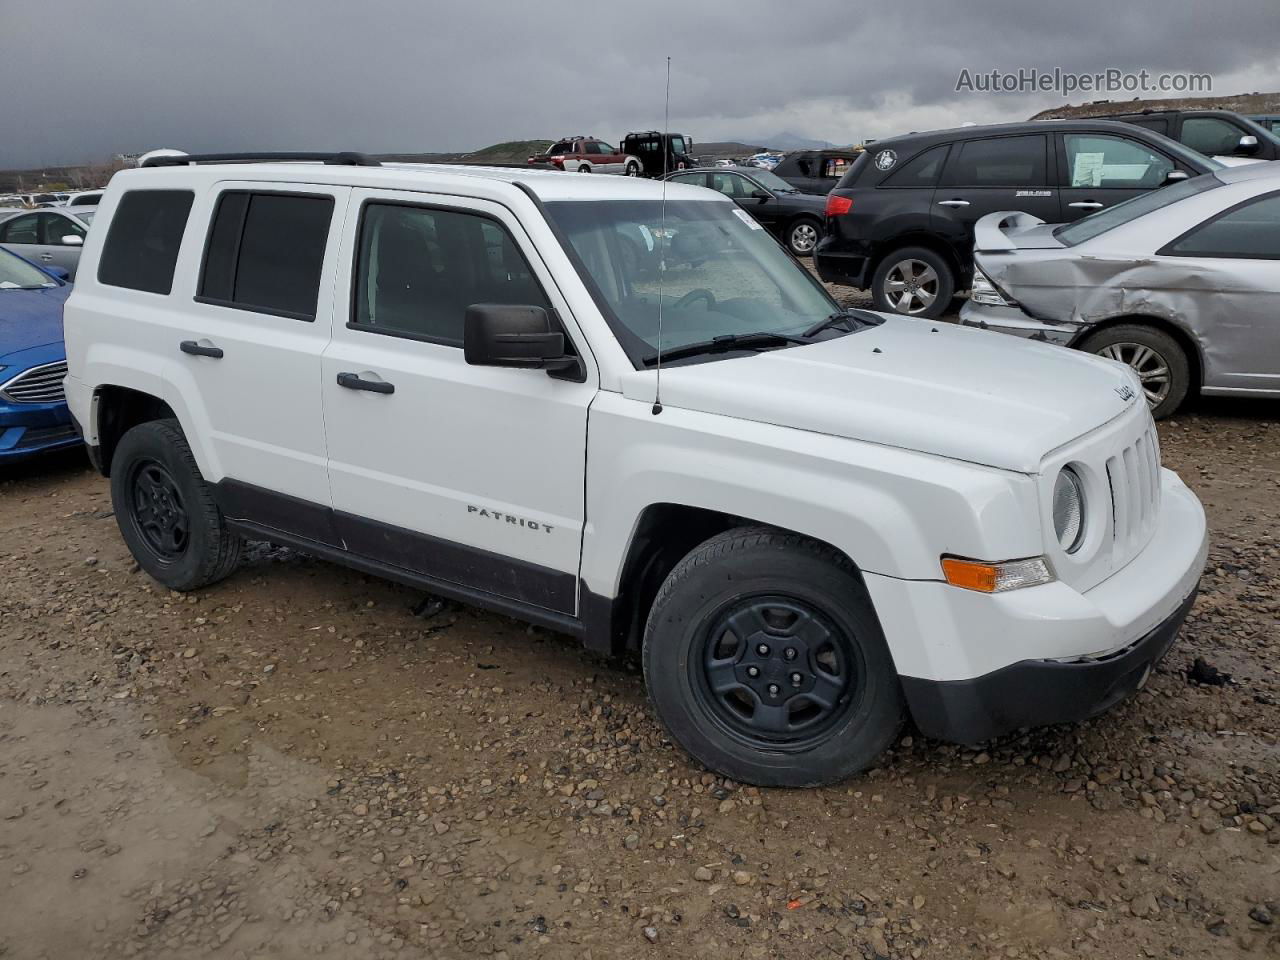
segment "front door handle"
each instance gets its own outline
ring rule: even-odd
[[[1096,210],[1101,208],[1105,205],[1101,202],[1087,201],[1079,201],[1067,204],[1070,208]]]
[[[950,200],[939,201],[938,205],[949,207],[966,207],[970,205],[970,201],[959,199],[954,199]]]
[[[348,389],[365,391],[383,394],[392,394],[395,390],[394,384],[379,380],[366,380],[354,373],[346,372],[339,372],[336,377],[338,385]]]
[[[188,340],[180,342],[180,350],[185,353],[190,355],[220,359],[224,357],[224,352],[221,348],[214,346],[205,346],[194,340]]]
[[[42,253],[40,256],[40,260],[44,262],[52,262],[54,258],[53,258],[52,254],[46,253]]]

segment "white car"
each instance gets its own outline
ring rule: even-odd
[[[84,248],[85,268],[66,308],[67,401],[96,465],[109,476],[119,530],[143,570],[170,589],[196,590],[233,573],[245,538],[270,540],[575,636],[597,651],[640,650],[651,700],[673,738],[707,766],[746,783],[793,786],[836,781],[874,762],[910,715],[925,734],[973,743],[1022,726],[1085,719],[1135,691],[1168,649],[1193,600],[1206,555],[1205,516],[1195,495],[1161,463],[1155,429],[1134,373],[1118,363],[948,324],[840,310],[821,285],[730,199],[699,187],[511,169],[386,164],[349,154],[272,163],[172,158],[113,177]]]

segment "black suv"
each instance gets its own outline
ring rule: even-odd
[[[804,193],[822,195],[829,193],[857,159],[858,154],[849,150],[814,150],[790,153],[773,169],[773,173]]]
[[[963,127],[880,140],[867,149],[827,198],[825,236],[815,250],[815,265],[823,280],[871,290],[878,309],[931,318],[946,310],[954,294],[970,285],[974,222],[988,213],[1010,209],[1029,213],[1051,224],[1070,221],[1162,185],[1219,169],[1221,165],[1159,134],[1124,123],[1090,120],[1076,120]]]
[[[628,133],[621,143],[621,152],[639,158],[643,168],[643,175],[649,177],[661,177],[666,173],[698,166],[698,159],[692,155],[693,143],[687,136],[656,131]]]
[[[1098,118],[1134,124],[1171,138],[1204,155],[1212,157],[1236,157],[1267,161],[1280,159],[1280,139],[1269,129],[1251,118],[1226,110],[1165,110],[1146,109],[1137,114],[1099,114]]]

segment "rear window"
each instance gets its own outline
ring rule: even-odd
[[[1067,246],[1073,246],[1090,240],[1106,232],[1185,198],[1199,194],[1222,185],[1214,175],[1208,174],[1149,191],[1054,230],[1054,237]]]
[[[880,186],[925,188],[935,186],[937,182],[949,148],[949,144],[941,144],[918,154],[883,181]]]
[[[1025,135],[966,141],[960,144],[958,151],[954,151],[948,164],[945,179],[947,184],[954,186],[985,187],[1047,187],[1046,164],[1046,152],[1047,138],[1042,135]]]
[[[305,320],[315,319],[320,279],[334,202],[330,196],[229,191],[221,196],[209,235],[198,298],[215,304]]]
[[[176,261],[194,195],[191,191],[161,190],[133,190],[122,195],[110,224],[99,262],[97,279],[102,284],[166,295],[171,292]]]

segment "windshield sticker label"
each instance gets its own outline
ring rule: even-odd
[[[736,207],[733,211],[735,215],[753,230],[761,230],[764,228],[757,221],[744,211]]]
[[[876,168],[882,172],[890,169],[896,164],[897,158],[896,152],[892,150],[883,150],[876,154],[874,161]]]
[[[1048,197],[1052,196],[1052,191],[1046,190],[1017,190],[1014,197]]]

